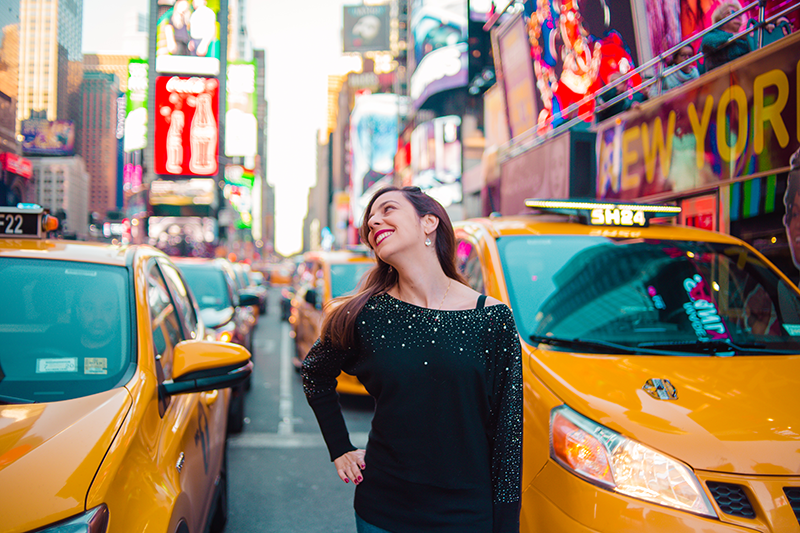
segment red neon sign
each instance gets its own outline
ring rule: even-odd
[[[155,173],[165,175],[199,175],[203,176],[216,175],[218,168],[218,147],[219,124],[218,104],[219,88],[217,79],[196,77],[188,78],[163,76],[156,79],[156,112],[154,132],[155,140]]]

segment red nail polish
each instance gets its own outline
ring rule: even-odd
[[[360,468],[363,470],[364,468],[365,470],[365,464],[362,464]]]
[[[345,483],[349,483],[349,479],[345,479],[344,481]]]
[[[363,476],[359,476],[356,481],[359,482],[361,482],[363,478],[361,477]]]

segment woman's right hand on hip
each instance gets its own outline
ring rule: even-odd
[[[361,472],[366,466],[364,461],[365,453],[365,449],[357,449],[346,453],[334,460],[335,467],[340,478],[346,483],[352,482],[357,485],[363,481]]]

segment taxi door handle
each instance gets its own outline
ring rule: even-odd
[[[219,390],[215,390],[202,393],[205,402],[207,406],[213,405],[217,400],[219,396]]]

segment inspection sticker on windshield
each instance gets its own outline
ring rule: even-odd
[[[45,358],[37,359],[36,373],[62,373],[77,372],[78,368],[78,361],[76,356],[72,358]]]
[[[107,358],[90,358],[88,357],[84,359],[84,374],[93,375],[107,375]]]
[[[783,327],[790,336],[800,336],[800,324],[783,324]]]

